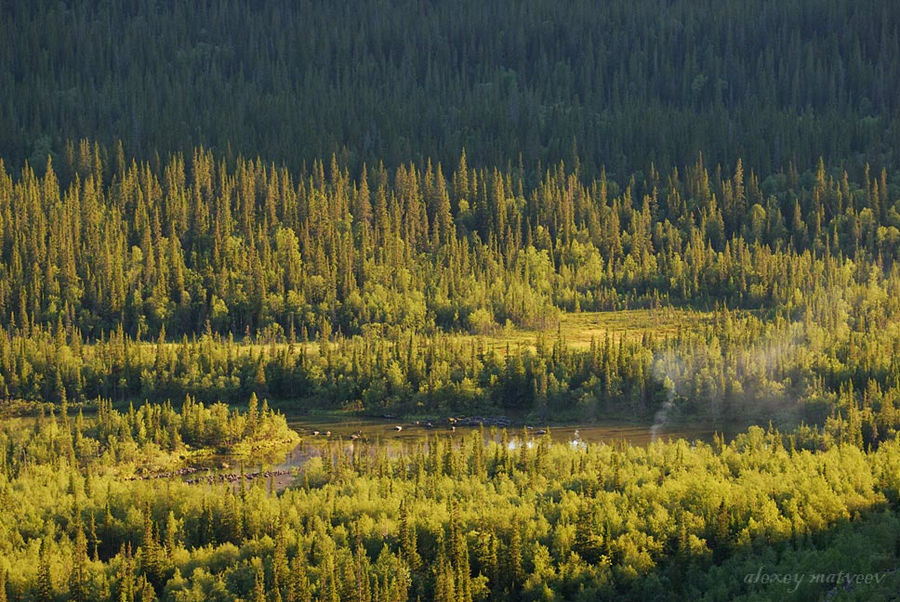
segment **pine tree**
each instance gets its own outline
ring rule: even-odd
[[[163,584],[163,561],[159,547],[156,530],[152,518],[149,501],[144,504],[144,524],[143,535],[140,549],[141,566],[144,574],[149,582],[155,587],[161,587]]]
[[[43,600],[49,600],[53,598],[53,588],[50,564],[50,556],[49,543],[47,538],[43,538],[41,542],[38,570],[38,576],[37,589],[38,597]]]
[[[92,559],[96,563],[99,559],[99,555],[98,551],[100,543],[100,540],[97,535],[96,530],[95,517],[92,510],[90,517],[90,523],[89,530],[90,542],[92,546],[93,550]],[[107,508],[108,511],[108,505]]]
[[[177,545],[176,537],[178,529],[178,523],[172,510],[170,510],[167,516],[166,525],[166,540],[165,547],[167,555],[171,557],[175,550]]]
[[[508,572],[511,587],[515,590],[521,587],[524,580],[523,555],[522,544],[522,535],[518,524],[513,524],[512,531],[508,551]]]
[[[420,567],[421,559],[417,550],[416,535],[415,530],[411,523],[407,503],[405,500],[400,503],[399,534],[401,553],[404,560],[413,572],[417,571]]]
[[[280,598],[282,589],[290,589],[285,587],[289,582],[289,568],[286,549],[286,545],[284,527],[280,527],[276,536],[275,547],[273,555],[272,565],[273,577],[272,582],[273,584],[272,589]]]
[[[88,561],[87,548],[87,539],[79,519],[76,526],[76,533],[72,558],[72,565],[69,584],[69,591],[72,599],[80,602],[84,602],[89,599],[88,588],[88,574],[87,565]]]
[[[251,596],[251,600],[254,602],[267,602],[266,597],[266,592],[264,575],[262,563],[257,559],[253,590]]]
[[[302,551],[298,551],[298,553],[293,559],[291,563],[291,567],[290,586],[288,599],[298,602],[311,602],[312,596],[310,582],[306,570],[305,560]]]

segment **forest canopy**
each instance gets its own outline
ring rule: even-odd
[[[110,147],[121,138],[128,152],[148,161],[156,154],[205,146],[221,157],[257,156],[295,168],[335,154],[354,169],[383,160],[390,170],[408,161],[454,163],[464,147],[473,165],[485,167],[522,164],[537,178],[536,166],[580,162],[585,174],[598,178],[603,165],[620,182],[653,163],[662,171],[692,163],[701,150],[710,165],[733,166],[739,157],[754,171],[767,176],[793,162],[802,170],[811,169],[821,155],[830,167],[860,168],[866,163],[898,169],[893,142],[900,138],[900,13],[879,0],[830,0],[823,2],[768,0],[714,2],[638,0],[558,2],[411,2],[246,1],[212,2],[82,2],[47,0],[13,0],[0,7],[0,89],[8,91],[0,105],[0,155],[17,168],[28,158],[41,169],[48,151],[60,157],[67,139],[93,138]]]
[[[226,426],[213,415],[197,423],[206,410],[195,404],[180,414],[159,406],[145,406],[124,416],[106,408],[96,420],[61,421],[52,415],[30,425],[0,428],[0,446],[15,453],[0,456],[0,496],[18,512],[0,512],[0,595],[16,599],[133,600],[407,600],[417,598],[442,601],[490,600],[695,599],[818,598],[839,587],[811,575],[841,571],[873,576],[871,584],[855,586],[856,599],[887,599],[897,588],[896,556],[900,447],[895,440],[868,454],[856,447],[839,445],[816,451],[797,449],[793,437],[755,426],[731,443],[658,442],[647,446],[550,443],[549,437],[472,431],[466,436],[437,436],[387,452],[385,446],[339,441],[315,444],[317,454],[291,488],[278,495],[261,479],[215,484],[123,479],[126,458],[155,450],[171,431],[189,441],[197,424]],[[279,424],[276,415],[232,414],[226,422],[243,424],[254,437]],[[761,572],[803,574],[800,584],[752,583],[747,577]],[[168,439],[167,448],[181,449],[185,444]]]
[[[706,599],[880,600],[897,594],[900,562],[900,127],[900,11],[879,0],[685,0],[385,2],[11,0],[0,3],[0,600],[201,600],[304,601]],[[560,424],[627,423],[648,433],[648,444],[554,440],[549,432]],[[357,431],[348,439],[288,422],[300,418],[391,420],[389,441]],[[708,428],[708,440],[664,440],[666,424]],[[298,468],[275,469],[279,459],[296,453]],[[511,421],[521,432],[484,427]]]

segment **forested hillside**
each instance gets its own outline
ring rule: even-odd
[[[465,152],[451,169],[430,163],[402,165],[390,172],[380,165],[352,174],[333,158],[296,173],[258,159],[229,162],[206,151],[141,164],[85,141],[67,144],[63,163],[45,162],[40,177],[30,167],[14,174],[0,168],[0,320],[23,330],[60,321],[91,339],[119,328],[135,337],[176,336],[207,330],[238,335],[270,329],[303,332],[311,338],[334,333],[359,334],[369,325],[398,325],[418,331],[451,330],[485,331],[509,321],[519,326],[551,325],[556,311],[603,310],[670,304],[710,309],[719,304],[735,308],[796,309],[819,287],[890,279],[900,250],[900,196],[885,167],[853,173],[824,166],[802,174],[793,169],[764,176],[744,170],[740,158],[733,167],[709,169],[701,156],[688,167],[615,182],[603,176],[593,181],[560,164],[547,170],[530,186],[521,170],[469,169]]]
[[[717,2],[640,0],[504,2],[384,2],[272,1],[184,2],[142,0],[128,3],[43,0],[11,0],[0,6],[0,89],[7,91],[0,106],[0,155],[17,167],[28,157],[41,166],[48,150],[61,157],[66,139],[94,138],[111,147],[119,139],[140,158],[203,145],[220,157],[259,156],[293,168],[335,154],[354,169],[383,160],[389,168],[430,157],[449,166],[466,147],[475,166],[574,164],[576,153],[587,174],[597,178],[603,165],[623,184],[633,171],[689,165],[702,150],[710,165],[733,166],[739,157],[759,174],[768,175],[794,162],[803,171],[823,155],[828,165],[899,167],[893,145],[899,136],[900,62],[900,11],[880,0],[830,0],[818,2],[763,0]]]
[[[606,415],[649,417],[675,394],[679,408],[718,420],[776,418],[789,426],[804,420],[822,426],[832,413],[854,422],[855,439],[875,443],[894,433],[900,374],[898,316],[900,202],[885,169],[862,171],[860,184],[844,170],[788,171],[763,178],[742,168],[709,171],[700,158],[685,170],[617,183],[604,177],[591,181],[561,165],[546,171],[538,185],[527,187],[520,172],[468,168],[465,154],[451,171],[437,165],[364,168],[354,177],[335,160],[298,173],[257,161],[226,162],[198,149],[188,161],[176,154],[157,165],[127,160],[121,150],[110,159],[98,143],[69,144],[63,164],[46,163],[42,177],[27,167],[15,176],[0,172],[0,330],[0,392],[7,398],[45,399],[111,397],[244,399],[252,392],[285,400],[314,399],[318,407],[441,412],[493,407],[596,418]],[[563,312],[672,307],[716,310],[704,329],[687,319],[676,333],[645,332],[639,340],[597,338],[587,351],[570,350],[555,328]],[[536,349],[514,347],[498,355],[464,333],[496,333],[520,327],[546,331]]]
[[[0,600],[203,600],[304,601],[702,599],[888,600],[900,580],[900,159],[900,10],[879,0],[416,2],[11,0],[0,3]],[[601,423],[646,430],[646,445],[584,442],[575,428]],[[382,433],[357,431],[346,441],[311,422],[320,418],[377,424]],[[663,440],[666,426],[696,425],[708,441]],[[548,429],[572,427],[572,441],[554,443]],[[476,425],[510,424],[522,435]]]

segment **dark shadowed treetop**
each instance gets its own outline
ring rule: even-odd
[[[118,138],[139,157],[202,145],[224,155],[260,156],[292,166],[335,153],[353,167],[383,159],[388,167],[429,156],[449,165],[467,148],[471,165],[546,164],[580,161],[584,171],[595,176],[604,164],[611,176],[623,178],[633,171],[689,164],[702,149],[709,165],[732,165],[740,155],[748,168],[767,173],[791,162],[810,169],[821,154],[828,165],[897,165],[889,141],[899,139],[900,12],[877,0],[829,0],[821,3],[769,0],[710,2],[638,0],[599,2],[408,2],[245,2],[81,2],[13,0],[0,7],[0,88],[9,92],[0,104],[0,155],[17,167],[28,156],[41,166],[47,151],[61,153],[65,140],[89,137],[112,147]]]

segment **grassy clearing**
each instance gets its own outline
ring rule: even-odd
[[[597,312],[560,313],[558,325],[542,329],[528,329],[511,326],[502,327],[489,334],[457,334],[461,339],[478,341],[487,349],[505,355],[507,347],[512,351],[521,351],[534,348],[541,334],[549,345],[556,340],[557,335],[561,336],[568,346],[575,349],[588,349],[592,340],[602,343],[608,335],[614,343],[622,337],[638,341],[647,333],[659,338],[676,334],[681,329],[690,331],[710,322],[713,318],[712,312],[701,312],[687,309],[663,308],[659,309],[643,309]],[[237,356],[256,355],[263,353],[281,352],[290,345],[286,343],[236,341],[234,349]],[[131,347],[133,353],[136,348],[143,359],[152,358],[158,343],[152,342],[141,342]],[[297,342],[293,344],[295,354],[303,350],[310,355],[318,354],[320,342]],[[162,343],[165,349],[177,352],[183,343],[179,340]]]
[[[713,313],[669,308],[662,309],[645,309],[598,312],[561,313],[558,327],[541,330],[506,328],[490,335],[472,336],[483,341],[489,349],[493,349],[503,354],[507,346],[512,350],[523,348],[533,348],[539,335],[543,334],[546,341],[553,341],[558,333],[569,347],[577,349],[589,349],[592,339],[601,343],[608,335],[614,343],[624,336],[631,340],[640,340],[646,333],[658,337],[676,334],[679,329],[692,330],[697,328],[713,319]]]

